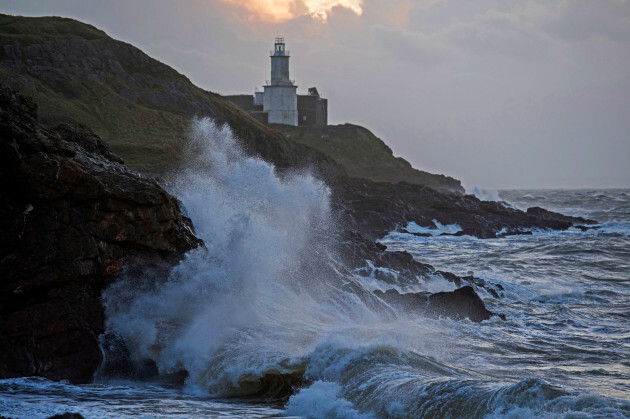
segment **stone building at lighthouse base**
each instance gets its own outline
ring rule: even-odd
[[[267,124],[282,124],[296,126],[327,126],[327,99],[320,97],[319,93],[315,87],[308,88],[308,95],[298,95],[296,83],[289,78],[289,53],[285,49],[284,38],[275,38],[274,50],[270,53],[271,63],[271,79],[263,88],[263,92],[257,91],[252,95],[247,94],[226,96],[225,97],[244,110],[260,122]]]

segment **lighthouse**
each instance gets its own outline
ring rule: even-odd
[[[289,61],[290,55],[285,49],[285,45],[284,38],[275,38],[274,49],[270,54],[271,62],[271,80],[264,86],[263,103],[263,109],[268,115],[268,123],[274,123],[298,126],[297,91],[297,87],[289,77]]]
[[[307,95],[297,95],[297,85],[289,77],[289,53],[285,49],[284,38],[276,37],[273,49],[270,53],[271,63],[271,78],[266,83],[262,92],[256,89],[253,95],[245,94],[224,96],[229,100],[247,112],[258,121],[264,124],[280,124],[296,126],[327,126],[327,99],[321,97],[316,87],[309,88]]]

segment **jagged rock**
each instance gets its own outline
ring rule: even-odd
[[[418,262],[408,252],[402,251],[388,251],[386,246],[364,237],[359,233],[351,231],[345,231],[342,236],[340,247],[342,256],[345,264],[349,267],[354,269],[361,268],[367,268],[367,261],[370,261],[372,268],[384,268],[398,272],[396,283],[402,284],[406,283],[411,284],[417,283],[419,278],[423,278],[435,271],[432,266]],[[389,278],[378,278],[383,279],[387,282]]]
[[[406,312],[414,312],[433,317],[443,316],[457,320],[461,320],[467,318],[475,322],[480,322],[496,315],[504,319],[504,316],[496,314],[486,309],[485,305],[481,299],[471,286],[465,286],[450,292],[439,292],[434,294],[426,293],[399,293],[398,291],[391,289],[384,292],[378,290],[373,293],[392,306],[403,310]]]
[[[176,263],[185,252],[202,243],[194,235],[190,220],[182,216],[177,201],[155,182],[127,169],[98,136],[85,127],[64,125],[48,131],[37,123],[36,105],[29,99],[6,89],[0,90],[0,377],[36,375],[75,382],[88,382],[102,359],[97,337],[103,330],[103,308],[99,300],[100,291],[127,266],[146,265],[167,268]]]
[[[600,229],[600,226],[591,226],[577,225],[572,226],[584,232],[590,230],[595,230]]]
[[[488,319],[495,314],[486,309],[485,305],[481,299],[471,286],[465,286],[450,292],[441,292],[430,295],[428,299],[428,310],[432,315],[445,316],[458,320],[469,318],[471,321],[478,322]]]
[[[526,212],[511,208],[499,202],[482,201],[474,196],[440,192],[425,186],[411,184],[403,182],[395,184],[373,182],[365,179],[348,179],[333,185],[334,204],[343,216],[344,224],[350,229],[356,230],[364,236],[374,240],[382,237],[394,229],[402,229],[411,221],[426,227],[435,227],[434,219],[444,225],[457,224],[463,229],[454,235],[469,235],[481,238],[496,238],[498,232],[504,229],[512,232],[532,228],[563,230],[577,224],[592,224],[596,222],[579,217],[571,217],[538,208],[531,208]]]

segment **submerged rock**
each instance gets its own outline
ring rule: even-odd
[[[182,215],[177,201],[155,182],[127,169],[120,158],[113,154],[102,140],[86,127],[65,125],[49,130],[37,123],[37,106],[29,99],[6,89],[0,90],[0,378],[35,375],[56,379],[66,379],[72,382],[89,382],[102,358],[97,337],[103,330],[104,321],[103,308],[99,299],[100,291],[125,268],[141,265],[168,268],[177,262],[185,252],[201,244],[194,234],[190,220]]]

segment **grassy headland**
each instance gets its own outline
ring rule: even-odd
[[[351,124],[331,125],[324,127],[297,127],[281,125],[276,127],[290,139],[313,148],[327,155],[342,165],[349,176],[353,177],[370,179],[376,182],[384,182],[395,183],[403,181],[410,183],[424,185],[437,189],[445,189],[460,192],[464,191],[459,181],[451,177],[433,174],[415,169],[403,158],[394,156],[390,147],[366,128]]]
[[[179,164],[192,116],[210,116],[220,123],[228,123],[249,152],[259,155],[280,168],[301,166],[322,169],[320,173],[339,175],[345,170],[348,175],[383,182],[405,181],[441,189],[464,192],[458,180],[441,175],[435,175],[414,169],[405,159],[394,157],[389,147],[365,128],[352,125],[332,126],[317,130],[283,126],[269,127],[257,122],[236,105],[217,94],[203,90],[172,68],[150,57],[134,46],[114,39],[95,27],[69,18],[53,17],[25,17],[0,14],[0,78],[2,82],[35,98],[41,123],[51,126],[61,123],[86,124],[102,137],[127,164],[146,173],[158,174]]]

